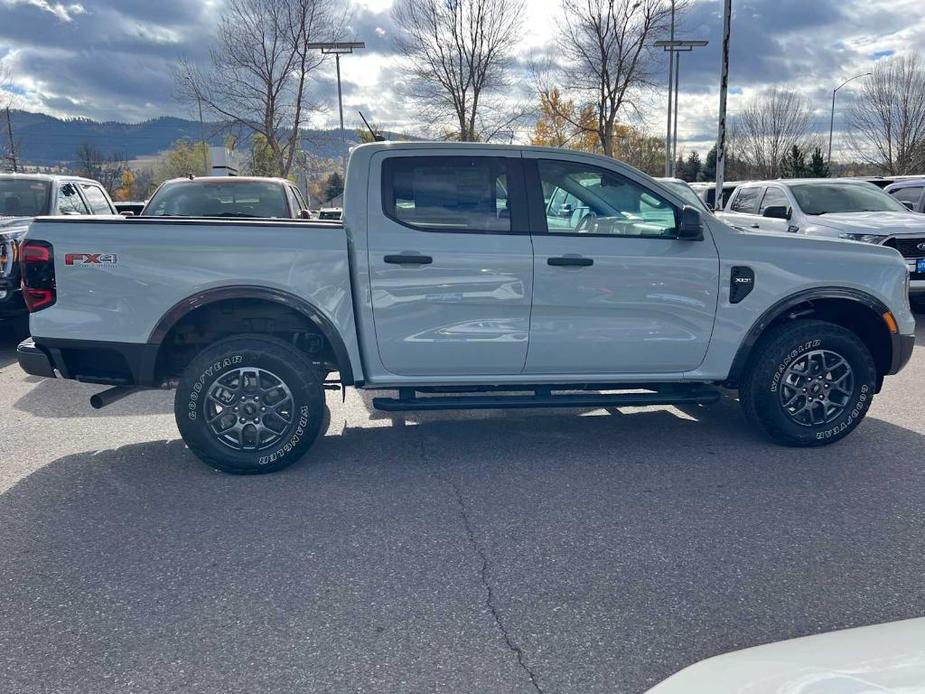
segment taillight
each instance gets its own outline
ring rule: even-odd
[[[48,307],[54,304],[56,300],[56,293],[53,246],[45,241],[25,240],[19,250],[21,274],[21,284],[23,297],[28,310],[32,313]]]

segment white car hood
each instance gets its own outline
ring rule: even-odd
[[[925,216],[909,212],[859,212],[857,213],[835,213],[810,217],[813,224],[841,231],[856,233],[867,233],[888,236],[896,235],[905,236],[925,235]]]
[[[873,626],[851,629],[784,641],[733,652],[705,660],[688,667],[650,690],[648,694],[717,694],[722,693],[751,694],[830,694],[835,693],[856,694],[871,692],[925,692],[925,617]]]

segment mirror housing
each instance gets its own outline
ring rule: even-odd
[[[697,241],[701,241],[704,239],[703,230],[703,221],[701,213],[693,207],[689,206],[682,207],[679,217],[678,234],[678,239],[682,240]]]
[[[776,205],[772,206],[768,206],[761,215],[766,218],[789,220],[792,215],[791,209],[785,206],[779,206]]]
[[[303,220],[306,220],[311,219],[311,214],[309,210],[305,209],[301,209],[299,213],[299,218]]]

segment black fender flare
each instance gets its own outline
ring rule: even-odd
[[[853,301],[881,316],[890,310],[879,299],[863,291],[844,287],[821,287],[801,291],[781,299],[765,311],[750,328],[736,354],[726,381],[726,385],[738,385],[754,348],[758,341],[768,328],[782,316],[790,312],[799,305],[827,299],[839,299]]]
[[[334,353],[342,383],[346,385],[353,385],[355,381],[349,353],[339,332],[331,320],[315,306],[301,298],[292,294],[278,289],[256,285],[233,285],[209,289],[190,296],[177,303],[164,314],[151,332],[147,341],[149,345],[160,345],[169,332],[184,316],[201,307],[221,301],[240,299],[252,299],[265,300],[285,306],[296,311],[309,319],[330,344]]]

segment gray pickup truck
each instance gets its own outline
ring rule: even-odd
[[[43,215],[115,215],[117,212],[109,196],[101,184],[92,180],[73,176],[38,174],[0,174],[0,320],[14,320],[27,316],[27,311],[21,296],[18,256],[19,243],[33,218]]]
[[[794,446],[818,446],[838,441],[860,424],[885,376],[897,373],[911,357],[914,339],[906,265],[896,250],[838,240],[739,232],[686,204],[678,192],[613,159],[558,149],[442,143],[375,143],[355,148],[349,161],[343,223],[293,220],[90,219],[44,218],[33,223],[22,248],[23,278],[34,338],[19,345],[19,363],[28,374],[111,385],[90,402],[100,407],[139,388],[176,387],[175,414],[180,432],[191,450],[215,468],[236,473],[270,472],[303,457],[325,421],[324,388],[354,387],[398,392],[372,400],[376,408],[391,411],[526,407],[607,407],[708,403],[720,397],[720,387],[737,389],[747,417],[776,442]]]

